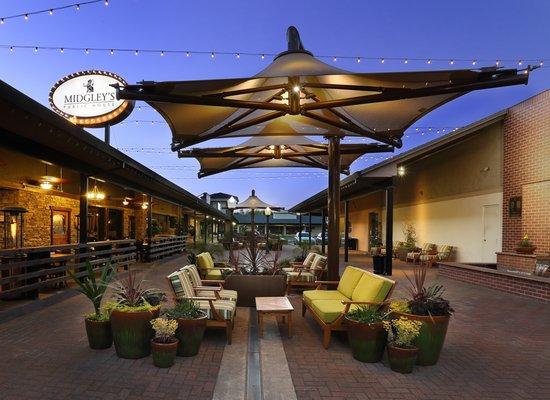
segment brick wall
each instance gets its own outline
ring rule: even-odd
[[[548,90],[509,109],[508,114],[503,125],[503,157],[503,252],[512,251],[523,235],[527,234],[537,247],[537,253],[550,253],[550,163],[549,159],[550,149],[550,91]],[[509,217],[508,208],[509,199],[516,196],[522,196],[522,217]]]
[[[507,253],[497,253],[497,264],[500,270],[505,270],[509,270],[507,269],[515,270],[532,274],[535,269],[536,263],[536,256],[532,255],[526,255],[509,252]]]
[[[439,275],[465,282],[490,288],[526,297],[534,298],[545,301],[550,301],[550,280],[536,279],[526,277],[507,275],[489,270],[484,271],[479,268],[467,266],[460,266],[449,264],[443,264],[439,263],[438,268]]]

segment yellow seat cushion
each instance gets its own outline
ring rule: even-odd
[[[356,267],[348,266],[345,270],[339,282],[337,289],[341,293],[348,298],[351,298],[354,290],[357,284],[365,271]]]
[[[310,304],[315,314],[324,322],[329,324],[335,321],[342,312],[344,311],[345,305],[341,303],[341,300],[315,300]],[[358,307],[355,305],[351,305],[350,311],[355,309]]]
[[[312,302],[316,300],[335,300],[339,301],[346,300],[350,300],[337,290],[307,290],[303,292],[303,301],[310,306]]]
[[[205,278],[207,280],[222,280],[223,278],[222,271],[219,269],[211,269],[207,271]]]
[[[383,302],[391,289],[394,283],[392,280],[373,274],[367,271],[366,270],[357,284],[352,294],[351,299],[354,301],[377,302]]]

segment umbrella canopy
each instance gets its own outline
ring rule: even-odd
[[[188,150],[179,150],[178,155],[183,158],[196,158],[199,162],[201,167],[198,174],[199,178],[230,170],[244,168],[283,167],[311,167],[328,169],[328,145],[303,137],[276,136],[276,137],[263,136],[252,138],[237,146],[212,148],[195,148]],[[393,146],[374,144],[344,144],[340,145],[341,163],[341,173],[349,174],[350,165],[364,153],[385,152],[393,151]]]
[[[305,135],[342,136],[351,135],[368,137],[401,148],[403,133],[412,123],[440,105],[474,90],[527,83],[529,68],[520,73],[515,69],[500,69],[493,67],[477,69],[376,73],[352,73],[321,62],[303,47],[296,28],[290,27],[287,34],[289,50],[279,54],[269,66],[253,77],[245,78],[188,81],[148,82],[117,88],[118,98],[146,101],[164,117],[172,130],[173,138],[172,149],[176,150],[214,138],[252,136],[288,136]]]
[[[280,207],[273,206],[266,203],[260,199],[255,195],[255,191],[254,188],[251,192],[251,196],[250,196],[245,200],[242,202],[237,204],[235,208],[236,209],[250,209],[254,210],[259,209],[265,209],[269,208],[272,209],[276,209]]]

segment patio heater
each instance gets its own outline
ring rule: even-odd
[[[269,219],[272,213],[272,211],[270,207],[266,207],[264,211],[264,213],[266,217],[266,252],[269,253]]]
[[[158,82],[146,81],[136,85],[116,86],[118,99],[147,101],[168,123],[172,131],[172,150],[176,151],[213,139],[233,137],[284,136],[318,136],[327,139],[328,197],[327,205],[328,229],[328,280],[337,280],[339,273],[339,218],[340,198],[341,138],[348,136],[359,136],[398,148],[402,148],[404,132],[416,121],[434,109],[472,91],[527,83],[532,66],[519,71],[492,66],[470,69],[368,73],[350,72],[325,63],[315,58],[312,53],[306,50],[295,27],[291,26],[287,31],[288,49],[275,57],[273,62],[256,75],[250,77],[207,80]],[[245,167],[247,163],[242,163],[239,168]]]
[[[3,214],[3,222],[4,228],[3,232],[4,244],[4,249],[18,248],[22,248],[24,244],[24,214],[28,212],[27,208],[19,207],[5,207],[0,210]]]

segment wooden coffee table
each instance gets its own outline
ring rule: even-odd
[[[287,297],[256,297],[255,299],[258,318],[259,332],[259,336],[263,338],[263,319],[264,315],[268,314],[281,315],[282,317],[283,323],[285,323],[285,317],[287,318],[288,334],[289,339],[292,335],[292,313],[294,309]]]

